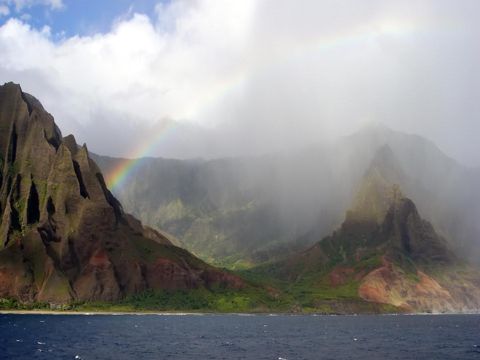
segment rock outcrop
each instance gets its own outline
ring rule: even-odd
[[[14,298],[24,302],[40,301],[58,303],[65,303],[73,301],[112,301],[150,289],[185,289],[216,286],[238,288],[243,286],[243,282],[238,278],[207,265],[183,249],[173,246],[166,236],[150,228],[144,227],[138,220],[124,212],[121,205],[107,188],[102,173],[90,157],[86,145],[78,146],[72,134],[63,138],[52,117],[33,96],[23,93],[19,85],[8,83],[0,88],[0,298]]]
[[[444,238],[438,234],[430,223],[421,217],[414,202],[403,194],[400,188],[395,182],[404,175],[392,152],[387,146],[380,149],[366,173],[351,208],[346,215],[345,220],[338,230],[309,249],[287,261],[287,269],[300,269],[296,275],[311,272],[315,267],[320,274],[327,273],[331,287],[343,286],[348,282],[358,284],[358,296],[365,301],[393,305],[408,312],[455,312],[476,311],[480,310],[480,272],[455,255]]]

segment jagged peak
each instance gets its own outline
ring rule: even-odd
[[[14,93],[14,96],[21,96],[24,102],[26,103],[30,113],[31,113],[34,108],[37,108],[43,111],[45,111],[44,107],[43,106],[39,100],[32,95],[23,91],[20,85],[16,83],[12,82],[7,82],[2,86],[0,87],[3,91],[8,93],[9,92]]]
[[[391,161],[395,161],[396,159],[395,155],[393,151],[390,146],[386,143],[379,147],[375,153],[372,163],[374,164],[378,162]]]
[[[370,172],[376,171],[380,173],[385,180],[391,183],[398,183],[402,181],[405,177],[403,169],[399,161],[391,148],[388,144],[384,144],[378,148],[373,157],[369,167],[365,175],[368,176]]]
[[[45,110],[43,106],[39,100],[30,94],[25,92],[22,92],[22,97],[25,102],[26,102],[29,109],[30,114],[34,108],[37,108],[43,111],[45,111]]]
[[[19,127],[24,129],[21,131],[26,131],[30,124],[36,123],[43,127],[44,139],[57,150],[62,140],[62,135],[52,116],[46,111],[38,99],[31,95],[23,91],[20,85],[9,81],[0,87],[0,104],[7,112],[8,116],[3,116],[2,121],[5,127],[11,128],[13,132],[19,131]],[[19,115],[12,109],[15,107],[23,108],[28,110],[27,116]],[[0,146],[5,146],[6,142],[0,140]],[[17,114],[13,117],[12,114]]]
[[[0,172],[0,239],[0,258],[3,271],[7,267],[8,279],[0,284],[0,298],[15,298],[25,302],[44,301],[65,303],[73,300],[90,301],[104,300],[111,301],[150,289],[209,287],[215,284],[222,286],[243,286],[243,281],[210,267],[183,250],[173,247],[165,235],[144,227],[138,220],[128,221],[131,217],[124,213],[120,203],[107,188],[103,176],[93,160],[89,158],[86,145],[79,147],[73,134],[63,138],[51,115],[46,112],[36,99],[22,92],[18,84],[9,83],[0,87],[0,123],[3,129],[0,133],[0,159],[4,165]],[[37,274],[30,269],[48,269]]]
[[[1,100],[7,102],[5,103],[10,103],[21,97],[23,93],[21,88],[19,84],[16,84],[12,82],[8,82],[1,86],[0,87],[0,98]]]
[[[399,183],[405,180],[402,168],[398,165],[395,155],[389,146],[382,146],[378,150],[363,178],[351,210],[347,212],[346,220],[343,226],[347,227],[352,224],[372,224],[374,229],[379,225],[383,229],[382,236],[384,241],[389,241],[413,259],[420,261],[427,261],[434,260],[440,262],[448,262],[454,259],[445,242],[441,237],[437,235],[432,225],[422,219],[414,202],[402,193]]]
[[[69,134],[63,138],[63,143],[65,144],[72,154],[73,155],[75,155],[77,153],[78,149],[78,145],[75,138],[73,134]]]
[[[362,179],[353,202],[352,208],[347,214],[347,220],[368,221],[379,223],[383,221],[388,210],[393,202],[403,197],[403,195],[399,185],[405,177],[403,171],[389,145],[383,145],[378,149]]]
[[[445,239],[438,235],[432,225],[421,217],[415,204],[412,200],[402,195],[395,200],[389,208],[382,226],[384,236],[412,259],[415,261],[428,263],[432,261],[439,263],[447,263],[455,261],[456,257],[450,250]]]
[[[9,81],[11,82],[6,82],[0,87],[8,90],[13,90],[17,91],[22,92],[21,86],[19,84]]]

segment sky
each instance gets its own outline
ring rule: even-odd
[[[480,2],[473,0],[390,1],[384,0],[223,0],[117,1],[63,0],[0,0],[0,82],[14,81],[21,84],[23,90],[37,97],[54,117],[64,135],[74,133],[79,143],[87,143],[90,150],[102,154],[127,157],[156,156],[180,158],[249,155],[302,147],[312,143],[329,141],[354,132],[369,124],[381,123],[400,131],[422,135],[432,140],[446,153],[468,165],[480,167],[480,72],[478,68],[480,63]]]

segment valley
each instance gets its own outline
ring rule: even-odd
[[[480,273],[475,261],[478,224],[474,221],[479,211],[477,195],[473,190],[478,174],[475,170],[461,166],[425,139],[396,132],[381,126],[370,127],[327,147],[321,146],[292,154],[275,154],[261,157],[205,160],[140,159],[124,181],[109,188],[109,173],[124,160],[91,155],[86,146],[79,146],[72,135],[63,137],[53,118],[34,97],[22,91],[19,85],[8,83],[0,87],[1,225],[2,243],[0,251],[0,309],[51,309],[77,311],[125,311],[272,312],[337,314],[363,313],[476,312],[480,309]]]

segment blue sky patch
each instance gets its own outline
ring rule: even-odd
[[[155,6],[161,1],[145,0],[63,0],[63,7],[59,8],[55,8],[39,1],[34,1],[28,6],[18,9],[12,1],[6,0],[0,0],[0,6],[8,7],[8,15],[0,16],[0,25],[2,25],[11,18],[18,18],[35,28],[40,29],[46,25],[50,27],[53,36],[70,37],[75,35],[86,36],[95,34],[108,32],[111,28],[113,21],[117,18],[133,13],[143,13],[153,18]]]

